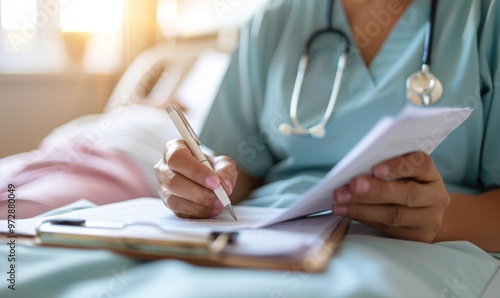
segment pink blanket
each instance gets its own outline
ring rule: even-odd
[[[151,188],[140,170],[125,157],[122,153],[107,149],[92,147],[87,147],[81,143],[68,143],[64,147],[42,148],[31,152],[18,154],[0,160],[0,211],[0,219],[7,219],[8,184],[15,185],[16,207],[16,218],[28,218],[62,206],[83,198],[99,205],[140,197],[158,196],[151,192]]]

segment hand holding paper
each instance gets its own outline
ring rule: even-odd
[[[333,208],[334,213],[365,223],[398,238],[428,242],[439,241],[445,212],[450,199],[441,176],[429,155],[449,134],[466,120],[472,111],[468,109],[448,108],[431,108],[421,109],[407,106],[397,117],[382,119],[328,174],[289,209],[274,220],[280,220],[328,209],[332,206],[332,193],[335,189],[335,204]],[[372,167],[384,161],[382,165],[376,167],[372,176]],[[449,122],[450,116],[461,121]]]
[[[424,242],[435,242],[442,229],[445,214],[450,198],[440,174],[434,165],[432,158],[423,152],[416,152],[391,159],[374,168],[372,176],[368,175],[358,176],[354,178],[346,185],[334,191],[335,204],[333,206],[334,213],[369,225],[381,231],[401,239],[414,240]]]
[[[365,135],[336,166],[331,169],[327,175],[298,199],[287,211],[269,222],[269,224],[322,211],[329,210],[332,206],[332,194],[334,190],[348,183],[353,177],[363,174],[371,174],[372,167],[383,161],[412,152],[421,151],[430,154],[448,135],[465,121],[470,115],[472,110],[468,108],[419,108],[412,106],[408,106],[394,117],[384,117]],[[436,132],[440,132],[439,138],[435,138]],[[448,119],[461,119],[452,121]]]
[[[396,155],[373,168],[373,175],[361,175],[351,179],[349,183],[335,190],[334,195],[335,204],[333,208],[334,213],[369,225],[398,238],[426,242],[437,242],[441,237],[444,218],[450,199],[443,180],[432,159],[428,154],[455,128],[444,120],[448,119],[444,114],[438,118],[429,116],[425,123],[414,123],[429,130],[430,134],[417,135],[413,134],[407,135],[399,134],[399,139],[403,141],[397,148],[406,148],[410,151],[417,151],[400,156]],[[409,136],[413,137],[413,143],[419,147],[412,150],[412,140]],[[471,111],[464,111],[466,116],[461,119],[465,119]],[[409,113],[412,109],[407,109],[403,113]],[[404,125],[408,125],[412,121],[407,121]],[[393,136],[398,136],[398,130]],[[413,113],[422,112],[417,110]],[[404,127],[401,123],[399,127]]]

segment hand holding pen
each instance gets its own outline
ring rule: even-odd
[[[228,197],[232,192],[236,181],[237,171],[235,163],[228,157],[221,156],[213,158],[205,156],[200,149],[200,144],[196,135],[176,105],[171,105],[166,108],[172,121],[184,140],[178,139],[167,142],[162,158],[155,166],[155,170],[158,180],[158,191],[166,206],[174,212],[178,217],[197,218],[207,218],[217,216],[226,209],[235,220],[237,220]]]

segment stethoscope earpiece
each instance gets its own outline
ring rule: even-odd
[[[293,130],[292,126],[288,123],[282,123],[279,127],[279,132],[283,135],[289,135],[291,134]]]
[[[325,126],[321,125],[317,125],[309,129],[310,134],[314,137],[317,138],[321,138],[325,137],[326,133],[326,129]]]
[[[279,132],[283,135],[292,135],[290,134],[299,135],[310,135],[315,138],[323,138],[326,134],[326,130],[325,126],[321,124],[321,123],[312,127],[308,129],[303,129],[291,127],[293,126],[288,123],[282,123],[279,127]]]

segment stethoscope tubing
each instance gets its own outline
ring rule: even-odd
[[[290,116],[292,124],[284,123],[279,127],[282,134],[311,135],[315,137],[321,137],[325,135],[325,129],[326,125],[333,115],[333,113],[339,92],[344,72],[347,65],[348,54],[351,46],[349,39],[345,33],[333,27],[332,21],[334,0],[325,1],[326,6],[325,23],[325,27],[314,32],[307,40],[302,50],[290,105]],[[298,108],[302,86],[307,69],[310,54],[314,41],[320,36],[327,34],[334,34],[339,36],[342,40],[341,51],[331,94],[327,108],[323,116],[319,122],[309,128],[304,127],[300,122],[298,118]],[[440,100],[443,88],[441,83],[430,71],[430,67],[432,60],[432,52],[436,13],[439,0],[432,0],[431,4],[429,20],[427,24],[424,42],[424,48],[422,56],[422,69],[410,75],[407,81],[407,97],[413,104],[426,106],[431,105]],[[413,80],[426,77],[429,81],[429,86],[420,91],[414,88],[413,84]]]
[[[434,35],[435,21],[438,3],[439,3],[439,0],[432,0],[431,5],[429,20],[429,21],[426,27],[426,33],[424,43],[424,49],[423,53],[422,60],[423,65],[426,65],[430,68],[432,60],[432,54]]]

